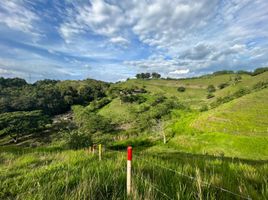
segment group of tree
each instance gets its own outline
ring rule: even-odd
[[[85,105],[94,100],[100,98],[105,97],[105,93],[109,85],[109,84],[99,81],[89,79],[82,81],[64,81],[46,80],[38,81],[33,84],[28,84],[25,80],[17,78],[12,79],[8,79],[0,78],[0,113],[9,112],[20,111],[24,111],[43,110],[43,112],[49,115],[61,114],[69,110],[72,105],[77,104]]]
[[[6,113],[1,114],[0,117],[0,135],[1,137],[6,136],[10,136],[15,144],[17,141],[23,136],[27,134],[34,133],[35,133],[44,129],[47,124],[51,123],[51,122],[50,118],[41,111],[37,109],[37,111],[26,112],[22,111]]]
[[[148,79],[152,78],[153,79],[157,79],[161,78],[161,74],[154,72],[152,73],[142,73],[136,74],[136,78],[139,79]]]
[[[253,71],[240,70],[236,71],[228,70],[223,70],[214,72],[212,75],[217,75],[232,74],[246,74],[250,75],[255,76],[257,75],[265,72],[268,71],[268,67],[260,67],[262,68],[257,68]]]

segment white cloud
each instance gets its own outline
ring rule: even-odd
[[[35,13],[26,7],[23,3],[23,1],[13,0],[15,1],[6,0],[2,0],[0,4],[0,9],[2,10],[0,13],[0,23],[4,24],[10,28],[16,30],[21,31],[27,33],[34,34],[38,35],[39,34],[35,28],[34,23],[40,19]]]
[[[128,40],[124,38],[119,36],[120,37],[114,37],[110,39],[110,42],[114,43],[123,44],[127,44],[130,42]]]
[[[190,70],[188,69],[181,69],[177,70],[174,71],[168,73],[170,74],[175,75],[177,75],[186,74],[190,72]]]

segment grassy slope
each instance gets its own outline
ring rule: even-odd
[[[267,88],[260,91],[252,93],[243,97],[234,100],[228,103],[224,104],[217,108],[204,113],[198,117],[198,119],[193,123],[193,127],[195,127],[205,132],[216,132],[214,131],[225,133],[251,135],[268,135],[268,98],[268,88]]]
[[[165,151],[169,149],[173,149],[177,151],[193,153],[194,154],[221,156],[233,157],[237,157],[250,159],[257,160],[268,160],[268,140],[267,136],[255,136],[235,135],[227,133],[223,133],[215,131],[213,132],[203,132],[191,127],[191,125],[195,120],[198,117],[199,113],[188,112],[182,111],[175,111],[173,118],[176,119],[174,123],[170,124],[170,127],[175,134],[174,138],[170,138],[169,142],[165,145],[162,144],[157,146],[151,147],[152,151]]]
[[[268,72],[266,72],[261,74],[260,74],[256,76],[250,76],[246,75],[242,76],[242,80],[238,83],[234,85],[235,84],[232,84],[229,86],[221,90],[217,90],[215,93],[215,96],[218,97],[222,97],[230,94],[236,91],[241,88],[246,88],[250,89],[257,83],[261,81],[268,81]]]
[[[132,106],[133,105],[129,104],[120,103],[120,99],[118,98],[116,98],[110,103],[101,109],[100,108],[99,114],[101,114],[103,116],[107,117],[113,121],[115,123],[123,124],[126,123],[133,121],[134,116],[132,115],[130,109],[131,111]]]

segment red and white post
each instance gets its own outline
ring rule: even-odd
[[[127,151],[127,155],[128,153],[127,158],[127,195],[130,195],[131,193],[131,170],[132,154],[132,147],[130,146],[128,146]]]

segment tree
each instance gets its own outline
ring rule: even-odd
[[[207,87],[207,91],[210,93],[212,93],[216,91],[216,87],[215,89],[214,85],[210,85]]]
[[[73,106],[72,108],[74,115],[74,120],[80,131],[83,132],[90,134],[93,134],[97,132],[108,133],[114,130],[114,126],[111,122],[111,120],[100,115],[91,111],[92,108],[90,106],[86,107],[80,106]]]
[[[74,149],[88,148],[89,147],[93,144],[92,143],[91,135],[85,133],[77,130],[73,130],[75,131],[67,132],[66,137],[66,142],[69,148]]]
[[[48,124],[52,122],[51,121],[48,116],[44,115],[41,111],[33,111],[29,112],[15,112],[5,113],[0,116],[0,122],[1,120],[0,127],[0,135],[4,136],[8,135],[12,138],[15,143],[17,143],[18,139],[24,135],[28,134],[33,133],[42,129]]]
[[[152,78],[157,79],[161,78],[161,75],[158,73],[154,72],[151,74]]]
[[[151,75],[150,73],[139,73],[141,74],[137,74],[136,77],[138,79],[148,79],[152,76]]]

